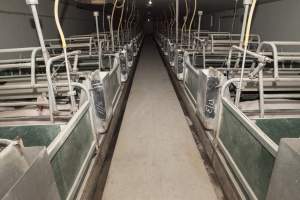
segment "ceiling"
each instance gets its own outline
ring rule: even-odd
[[[206,12],[207,13],[217,11],[225,10],[229,9],[233,9],[235,4],[235,0],[197,0],[198,8]],[[164,8],[168,7],[168,4],[171,2],[175,2],[175,0],[152,0],[154,9],[161,12]],[[137,0],[137,4],[138,3],[140,7],[145,7],[148,1],[149,0]],[[264,3],[274,1],[280,1],[278,0],[258,0],[258,3]],[[184,0],[179,0],[181,5],[181,8],[184,7]],[[186,1],[190,2],[189,5],[193,5],[194,0],[188,0]],[[243,0],[238,0],[239,2],[239,6],[242,6]]]
[[[153,17],[161,17],[165,14],[169,15],[170,13],[169,6],[171,2],[175,3],[177,1],[175,0],[151,0],[152,2],[152,6],[150,7],[147,6],[149,0],[135,0],[137,2],[137,6],[139,9],[140,13],[148,18],[148,17],[152,16]],[[197,0],[197,6],[198,10],[202,10],[205,14],[209,14],[213,12],[234,9],[235,3],[236,0]],[[85,1],[86,3],[83,7],[83,8],[93,10],[95,10],[95,5],[92,5],[91,1],[100,1],[98,0],[74,0],[77,1]],[[179,0],[180,4],[180,16],[183,16],[185,13],[185,0]],[[282,0],[257,0],[259,4],[275,1],[284,1]],[[195,0],[186,0],[191,9],[193,9],[194,1]],[[238,0],[238,6],[241,7],[243,6],[243,1],[245,0]],[[112,4],[109,4],[106,9],[107,13],[112,8]],[[134,0],[125,0],[128,2],[133,2]],[[106,2],[110,1],[112,2],[115,0],[106,0]],[[68,1],[75,1],[73,0],[65,0]],[[121,2],[121,0],[117,1]]]

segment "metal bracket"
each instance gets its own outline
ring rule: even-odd
[[[93,13],[94,17],[98,17],[99,16],[99,12],[98,11],[94,11]]]
[[[251,5],[253,2],[253,0],[244,0],[243,4],[246,5]]]
[[[68,92],[68,96],[75,96],[76,94],[76,92],[74,91],[70,92]]]
[[[38,0],[26,0],[26,4],[29,5],[35,5],[39,4]]]

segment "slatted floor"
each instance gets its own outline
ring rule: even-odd
[[[217,200],[216,194],[198,150],[168,75],[154,42],[149,38],[145,40],[137,68],[120,131],[104,191],[102,200]]]

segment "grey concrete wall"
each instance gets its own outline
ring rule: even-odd
[[[27,46],[37,46],[38,42],[37,35],[35,29],[32,25],[32,19],[31,12],[28,6],[26,5],[25,0],[0,0],[0,48],[26,47]],[[76,34],[84,34],[93,32],[95,30],[92,12],[83,10],[78,8],[74,5],[67,5],[63,3],[60,6],[60,14],[62,18],[63,24],[63,28],[65,32],[66,36]],[[57,28],[56,30],[53,14],[53,10],[54,0],[39,0],[38,13],[39,13],[43,31],[45,38],[57,38]]]
[[[299,23],[300,15],[300,0],[281,0],[273,2],[258,5],[256,10],[252,28],[252,33],[257,33],[261,35],[263,40],[290,40],[288,41],[299,40],[300,42],[300,21]],[[214,13],[214,30],[218,30],[218,19],[220,16],[223,17],[221,25],[221,31],[231,31],[232,17],[233,11],[225,11],[223,12]],[[240,33],[242,24],[242,17],[243,9],[239,9],[235,27],[234,29],[234,33]],[[208,27],[209,20],[205,20],[203,27]]]

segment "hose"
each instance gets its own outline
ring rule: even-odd
[[[232,35],[234,30],[236,18],[237,13],[237,9],[238,1],[240,0],[235,0],[234,11],[233,19],[231,28],[231,32],[230,32]]]
[[[173,14],[171,28],[171,33],[173,33],[173,27],[176,22],[176,10],[175,6],[177,5],[173,4],[172,3],[172,8]]]
[[[128,18],[126,26],[129,34],[130,34],[130,27],[129,26],[130,22],[133,12],[133,3],[132,1],[131,7],[130,14]],[[130,38],[130,35],[129,36]]]
[[[111,24],[110,22],[111,26],[110,28],[111,32],[111,36],[112,38],[111,37],[112,47],[113,52],[115,50],[114,41],[113,25],[114,18],[115,10],[116,9],[118,0],[115,0],[112,12],[111,19]]]
[[[182,27],[181,34],[181,48],[183,46],[184,36],[184,31],[186,24],[187,20],[187,16],[184,16],[184,23]]]
[[[196,13],[197,5],[197,0],[195,0],[194,3],[194,9],[191,21],[189,27],[189,37],[188,41],[189,45],[188,43],[188,48],[190,48],[190,44],[191,34],[191,30],[194,18]]]
[[[181,47],[183,44],[184,36],[183,38],[184,31],[186,24],[189,12],[188,4],[187,0],[185,0],[186,14],[185,12],[186,15],[184,17],[184,21],[181,32]]]
[[[122,8],[121,15],[119,22],[118,29],[118,42],[121,47],[120,42],[120,30],[121,24],[123,19],[124,7],[126,0],[123,0]]]
[[[135,11],[136,10],[136,6],[135,5],[136,1],[134,1],[133,4],[133,11],[132,9],[133,13],[131,20],[129,24],[130,30],[132,29],[131,26],[132,28],[132,24],[135,19],[136,19],[136,15],[137,15]]]
[[[116,8],[119,9],[123,7],[124,5],[124,0],[123,2],[120,6],[116,5]],[[115,1],[118,2],[118,0]]]
[[[188,10],[187,15],[186,14],[187,18],[185,29],[185,32],[187,32],[187,25],[189,17],[190,11],[190,6],[191,0],[186,0],[187,5],[186,5]]]
[[[102,18],[103,32],[105,33],[106,32],[105,29],[105,12],[106,4],[106,0],[104,0],[104,3],[102,11]]]
[[[245,37],[244,43],[245,49],[247,49],[249,41],[249,39],[251,28],[253,17],[254,11],[256,6],[257,0],[253,0],[253,3],[250,10],[249,17],[248,19],[246,32]]]
[[[55,21],[57,28],[58,31],[61,39],[62,45],[65,61],[66,70],[67,74],[68,82],[69,94],[71,98],[71,103],[73,110],[75,107],[75,99],[72,93],[73,93],[73,89],[71,85],[71,81],[69,67],[69,63],[67,55],[67,46],[64,33],[63,32],[60,22],[58,13],[59,9],[59,4],[60,0],[55,0],[54,7],[54,13]]]
[[[172,32],[171,34],[172,28],[172,19],[173,21],[172,16],[173,12],[172,5],[169,5],[170,16],[170,20],[168,26],[168,38],[171,38],[171,36]]]
[[[252,22],[254,11],[256,6],[257,0],[253,0],[250,11],[248,16],[247,25],[244,41],[244,51],[242,65],[240,80],[236,96],[235,100],[235,104],[237,107],[240,101],[241,90],[242,86],[242,82],[244,74],[245,65],[246,59],[246,55],[249,41],[249,37],[251,29]]]
[[[123,35],[123,40],[130,40],[128,39],[130,38],[127,39],[127,34],[128,36],[127,31],[128,33],[127,27],[127,23],[129,15],[128,16],[129,10],[129,4],[127,1],[126,6],[126,11],[124,23],[122,27],[122,31],[123,29],[125,33]]]

